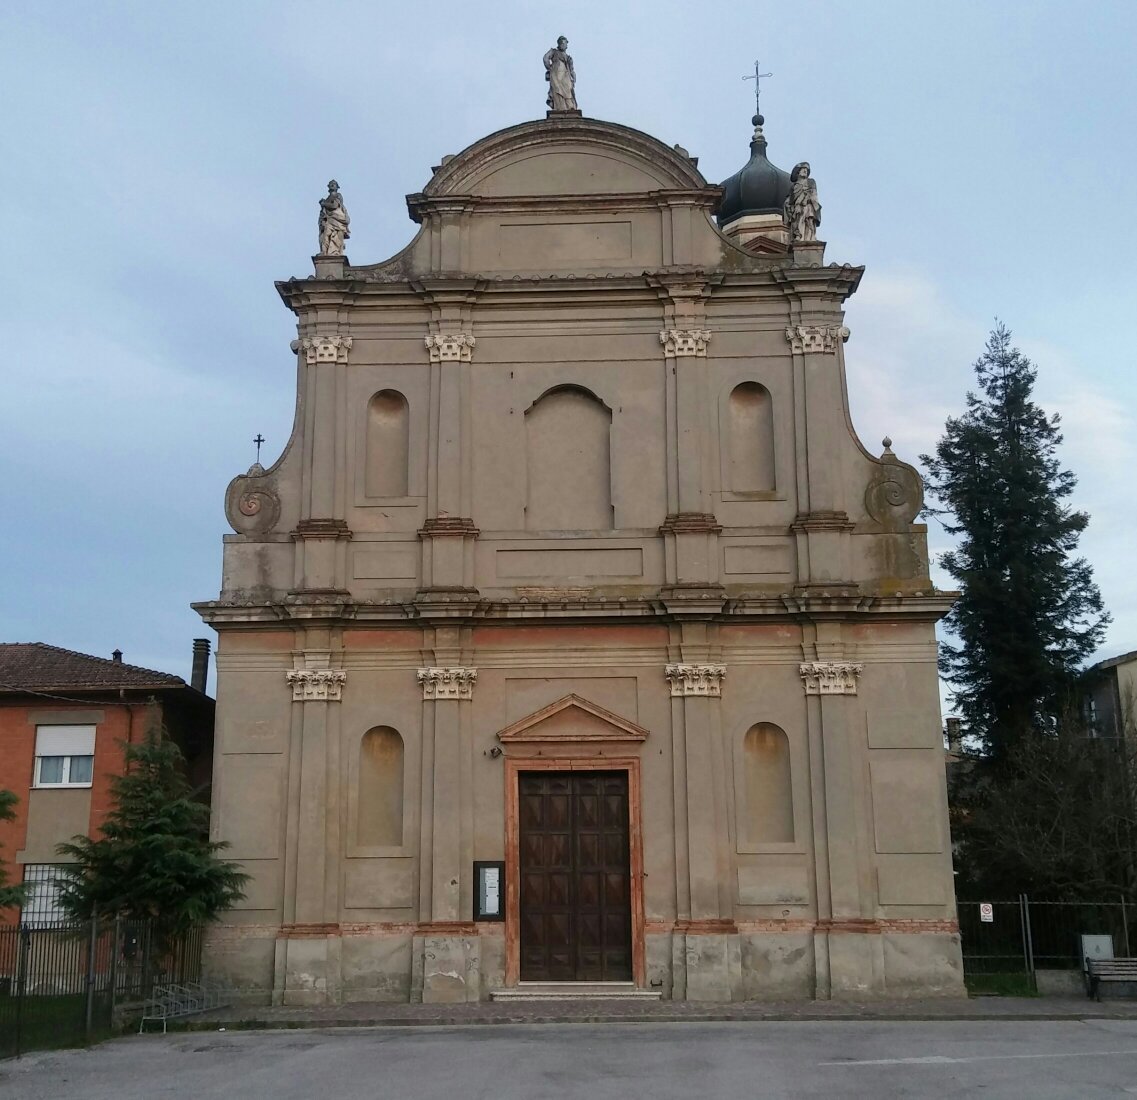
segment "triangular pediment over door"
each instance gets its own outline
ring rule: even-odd
[[[498,733],[498,738],[502,743],[641,742],[647,738],[649,732],[637,724],[575,694],[571,694],[513,723]]]

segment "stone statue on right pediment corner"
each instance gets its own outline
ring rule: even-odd
[[[810,166],[808,162],[801,162],[796,165],[791,174],[791,190],[785,204],[784,217],[789,228],[792,242],[811,242],[817,240],[817,230],[821,220],[821,205],[818,199],[816,183],[810,175]]]

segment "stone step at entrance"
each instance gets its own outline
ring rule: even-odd
[[[656,1001],[661,1000],[661,992],[639,989],[631,982],[521,982],[518,986],[491,992],[491,1000],[498,1002],[509,1002],[551,1000],[583,1000],[610,999]]]

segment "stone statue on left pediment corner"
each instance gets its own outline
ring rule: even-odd
[[[350,237],[349,225],[350,220],[337,182],[333,178],[328,185],[328,196],[320,200],[319,233],[320,256],[343,256],[345,249],[345,240]]]

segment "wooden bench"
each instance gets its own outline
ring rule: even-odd
[[[1121,959],[1087,959],[1088,995],[1100,1001],[1100,986],[1102,982],[1130,982],[1137,983],[1137,958],[1125,958]]]

